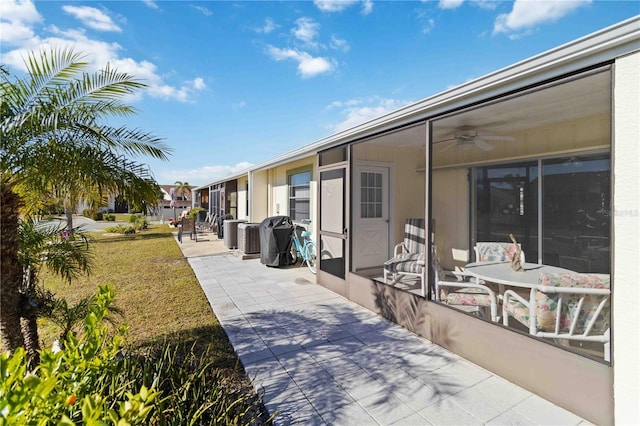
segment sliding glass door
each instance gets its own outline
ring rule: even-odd
[[[509,234],[513,234],[522,247],[528,262],[539,262],[580,272],[610,273],[610,209],[611,195],[609,154],[567,157],[475,168],[475,188],[473,204],[475,208],[475,241],[509,241]]]
[[[476,217],[476,241],[494,241],[509,242],[511,233],[521,245],[527,259],[532,262],[536,262],[538,250],[538,195],[537,191],[538,173],[537,161],[511,165],[482,167],[476,168]]]

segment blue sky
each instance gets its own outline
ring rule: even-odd
[[[186,1],[46,1],[0,0],[0,28],[1,62],[19,72],[25,52],[47,45],[72,47],[88,56],[97,69],[108,63],[150,85],[132,104],[140,111],[124,124],[154,133],[174,150],[168,163],[145,159],[160,184],[172,184],[177,180],[202,185],[253,164],[257,164],[337,132],[606,27],[640,13],[639,1],[549,1],[527,0],[506,1],[466,0],[416,1]]]

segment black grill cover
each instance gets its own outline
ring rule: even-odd
[[[291,243],[291,236],[294,228],[289,216],[275,216],[267,218],[260,223],[259,230],[261,263],[270,266],[284,266],[292,264],[292,258],[290,253]]]

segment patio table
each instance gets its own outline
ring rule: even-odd
[[[540,273],[571,273],[576,272],[570,270],[558,267],[547,265],[532,263],[523,263],[524,271],[514,271],[511,267],[510,262],[475,262],[465,265],[465,271],[471,275],[485,281],[497,284],[525,288],[531,288],[539,284],[539,277]],[[503,292],[501,287],[500,293]]]

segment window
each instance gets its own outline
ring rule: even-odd
[[[289,215],[293,221],[299,221],[310,218],[310,191],[311,171],[308,170],[288,175],[289,195]]]
[[[382,173],[372,172],[361,172],[361,218],[382,218],[382,201]]]
[[[508,241],[508,234],[513,233],[525,252],[527,261],[536,263],[539,258],[539,241],[542,241],[542,263],[585,273],[610,273],[609,251],[610,243],[610,218],[608,214],[610,207],[610,160],[608,154],[597,156],[576,156],[505,166],[480,167],[476,169],[476,211],[477,241]],[[538,228],[538,211],[542,212],[542,234]],[[542,176],[542,193],[538,194],[539,169]]]

